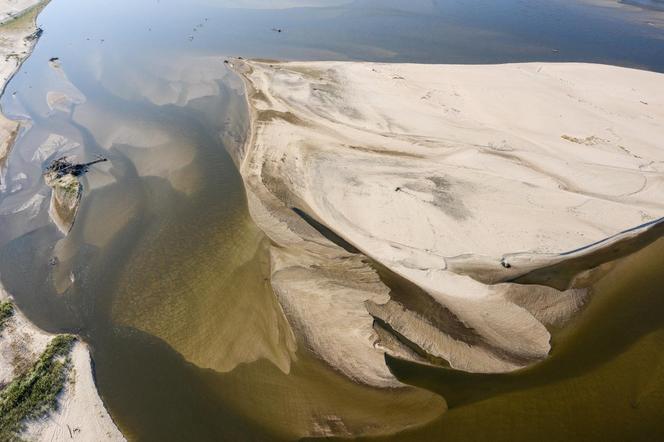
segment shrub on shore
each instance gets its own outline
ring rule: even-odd
[[[40,418],[57,408],[57,397],[62,390],[68,378],[71,364],[70,352],[76,338],[72,335],[62,334],[53,338],[39,358],[27,372],[17,375],[0,393],[0,441],[18,440],[18,433],[23,430],[27,420]]]
[[[9,301],[0,301],[0,331],[2,331],[7,321],[13,316],[14,310],[13,304]]]

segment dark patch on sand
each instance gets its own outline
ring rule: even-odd
[[[403,188],[419,192],[432,194],[433,200],[427,202],[440,209],[447,215],[457,220],[464,220],[471,217],[471,213],[465,205],[462,199],[458,196],[459,184],[440,176],[431,176],[426,179],[433,184],[433,189],[429,186],[424,185],[420,182],[414,182],[408,183],[402,186]]]
[[[360,253],[360,251],[329,228],[315,219],[299,208],[293,207],[292,210],[312,227],[327,239],[350,253],[356,254]]]
[[[415,154],[405,152],[385,150],[377,147],[365,146],[352,145],[346,146],[354,150],[367,153],[376,154],[395,157],[418,158],[422,158],[422,156]]]
[[[262,110],[257,112],[257,121],[267,123],[276,120],[282,120],[294,125],[301,126],[307,126],[307,123],[302,120],[297,116],[291,112],[284,112],[272,110]]]

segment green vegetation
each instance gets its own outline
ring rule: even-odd
[[[13,304],[9,301],[0,301],[0,333],[3,329],[5,324],[9,318],[13,315],[14,311]]]
[[[73,197],[77,196],[80,190],[80,185],[78,181],[79,180],[72,180],[71,182],[67,184],[64,188],[68,194],[69,194]]]
[[[76,337],[72,335],[64,334],[54,337],[39,358],[27,372],[19,375],[10,382],[0,393],[0,441],[8,441],[19,440],[17,435],[23,428],[26,420],[41,417],[57,407],[57,396],[62,390],[67,380],[71,362],[69,354]]]

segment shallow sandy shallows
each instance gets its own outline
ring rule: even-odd
[[[87,345],[78,341],[71,350],[71,365],[68,383],[58,398],[58,409],[41,420],[28,422],[26,430],[20,435],[22,439],[55,441],[64,440],[125,440],[108,414],[96,390],[92,373],[90,353]],[[5,85],[27,57],[37,41],[35,20],[37,13],[49,2],[34,0],[0,0],[0,90]],[[8,320],[0,333],[0,385],[5,385],[33,364],[44,350],[53,336],[37,328],[16,308],[14,315]],[[0,191],[4,191],[2,169],[19,130],[19,123],[8,119],[0,113]],[[0,284],[0,302],[9,297]]]
[[[383,351],[405,358],[475,372],[502,372],[521,368],[546,357],[550,348],[548,326],[563,326],[587,301],[593,283],[609,269],[613,259],[633,252],[661,235],[664,206],[664,125],[664,75],[603,65],[534,63],[490,66],[419,65],[327,62],[276,63],[235,60],[232,66],[245,78],[253,120],[252,134],[243,152],[236,153],[245,182],[253,218],[275,243],[272,249],[272,283],[291,325],[320,358],[357,381],[378,386],[399,386],[383,362]]]

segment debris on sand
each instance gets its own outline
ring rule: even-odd
[[[89,166],[102,162],[109,161],[105,158],[100,156],[95,160],[87,163],[73,163],[65,156],[54,160],[47,168],[44,174],[54,173],[59,179],[69,174],[77,177],[85,173],[89,170]]]
[[[34,32],[25,37],[25,40],[31,41],[35,41],[39,39],[43,33],[44,32],[42,28],[37,28]]]
[[[60,66],[61,66],[59,57],[51,57],[49,60],[49,65],[54,68],[60,68]]]
[[[68,160],[67,157],[61,157],[52,161],[43,174],[47,185],[52,188],[52,190],[49,213],[53,221],[62,233],[67,234],[73,225],[82,194],[82,186],[78,177],[86,173],[91,165],[108,160],[106,158],[100,157],[93,161],[86,163],[74,163]]]

